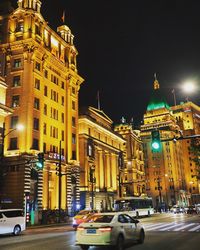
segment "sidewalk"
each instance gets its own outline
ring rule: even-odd
[[[26,226],[26,229],[34,229],[48,227],[52,227],[67,226],[72,226],[72,217],[71,219],[70,217],[68,222],[57,223],[47,224],[34,225]]]

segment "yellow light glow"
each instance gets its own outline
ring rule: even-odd
[[[52,35],[51,39],[51,43],[53,46],[58,47],[58,42]]]
[[[18,124],[16,127],[17,130],[22,131],[24,130],[24,125],[22,124]]]
[[[189,93],[190,93],[194,92],[196,88],[195,83],[191,81],[188,81],[184,83],[183,88],[184,92]]]

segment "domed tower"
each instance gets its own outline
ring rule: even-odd
[[[148,195],[153,197],[154,206],[158,209],[167,209],[165,208],[179,202],[179,203],[183,202],[180,197],[182,197],[179,191],[184,189],[183,182],[179,182],[178,180],[183,179],[183,168],[182,147],[180,141],[175,142],[169,138],[173,138],[177,135],[179,128],[174,117],[172,112],[163,95],[160,90],[160,85],[155,75],[153,86],[153,91],[145,114],[143,120],[143,125],[141,125],[141,136],[143,143],[145,163],[146,180],[146,184],[147,190]],[[151,144],[152,140],[152,131],[155,131],[156,129],[159,133],[161,141],[161,146],[159,150],[155,152],[152,148]]]

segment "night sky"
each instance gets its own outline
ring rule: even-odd
[[[199,86],[199,90],[194,94],[189,96],[189,100],[193,100],[196,104],[200,104],[198,97],[200,92],[200,0],[120,0],[61,0],[57,1],[43,0],[42,9],[42,13],[44,17],[55,30],[57,26],[62,24],[61,19],[64,9],[66,14],[66,25],[68,25],[75,37],[74,43],[79,53],[77,60],[78,62],[78,72],[85,80],[80,89],[80,105],[85,106],[89,105],[97,107],[97,90],[100,94],[101,108],[116,124],[123,115],[128,121],[133,117],[136,127],[140,122],[144,114],[153,88],[154,74],[156,72],[162,90],[169,104],[173,106],[173,96],[171,92],[174,87],[176,91],[177,102],[185,100],[186,96],[181,89],[181,83],[186,79],[191,79],[195,80]],[[17,0],[11,1],[16,4]]]

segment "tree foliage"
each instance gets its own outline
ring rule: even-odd
[[[200,139],[198,138],[194,138],[191,140],[191,144],[189,150],[191,152],[192,156],[192,160],[195,164],[196,168],[196,173],[195,175],[198,180],[200,180]]]

